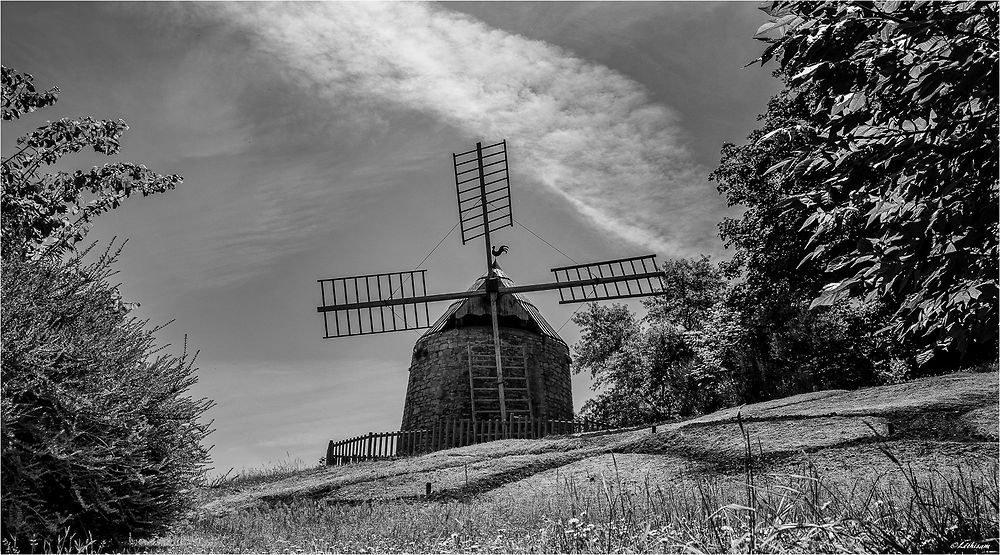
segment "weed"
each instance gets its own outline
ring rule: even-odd
[[[807,458],[795,472],[759,474],[748,464],[749,478],[692,478],[666,489],[647,478],[638,484],[621,480],[615,458],[615,476],[593,476],[594,480],[561,476],[558,494],[525,497],[499,496],[437,502],[377,501],[348,505],[313,499],[302,499],[223,514],[196,516],[179,536],[187,539],[180,551],[270,552],[447,553],[558,552],[571,553],[620,552],[679,553],[901,552],[944,551],[962,541],[991,542],[997,526],[997,465],[969,465],[922,476],[901,463],[893,476],[881,476],[876,481],[839,486],[827,482]]]
[[[235,468],[231,468],[224,474],[207,479],[203,485],[211,489],[236,489],[274,482],[289,477],[301,474],[305,470],[310,470],[323,467],[321,466],[310,466],[300,459],[286,459],[268,466],[259,468],[241,469],[238,473],[233,474]]]

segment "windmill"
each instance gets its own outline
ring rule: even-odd
[[[463,358],[468,367],[467,387],[457,379],[451,379],[449,388],[469,391],[460,409],[474,420],[496,415],[502,422],[516,416],[529,416],[544,410],[546,398],[537,390],[549,383],[530,376],[531,357],[565,357],[565,369],[556,386],[566,392],[560,402],[572,411],[567,347],[523,294],[557,290],[562,304],[658,295],[664,293],[662,275],[652,254],[552,268],[555,281],[517,286],[499,267],[495,259],[507,251],[506,245],[493,247],[491,232],[513,225],[506,140],[488,146],[477,142],[474,150],[453,154],[454,171],[462,244],[484,238],[486,273],[467,291],[426,294],[426,269],[320,279],[322,305],[316,308],[323,317],[325,339],[430,328],[429,333],[443,330],[460,315],[481,321],[489,318],[489,326],[477,326],[481,336],[492,331],[491,349],[482,341],[464,346],[448,343],[440,359],[419,363],[423,372],[429,366],[454,365],[454,358]],[[500,322],[501,318],[518,319],[541,334],[543,344],[548,337],[561,344],[560,350],[529,356],[526,344],[520,357],[512,346],[525,342]],[[404,411],[404,430],[413,405],[446,401],[419,397],[421,376],[414,374],[426,334],[415,346],[410,386]],[[455,301],[439,320],[431,323],[428,302]],[[448,397],[440,388],[430,396]],[[536,382],[534,396],[531,391],[532,380]]]

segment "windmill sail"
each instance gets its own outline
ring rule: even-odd
[[[617,259],[555,268],[551,270],[559,284],[560,304],[661,295],[665,292],[662,273],[655,262],[655,254]]]
[[[462,241],[463,245],[472,240],[496,230],[513,226],[506,144],[505,140],[495,144],[486,146],[477,145],[477,149],[453,155]]]
[[[431,326],[426,298],[425,270],[409,271],[351,276],[318,280],[321,287],[322,306],[317,309],[323,315],[325,338],[365,335],[426,328]]]

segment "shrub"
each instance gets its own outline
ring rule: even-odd
[[[69,260],[5,258],[2,275],[2,366],[2,534],[5,546],[20,550],[51,549],[67,538],[92,538],[101,549],[161,533],[188,508],[188,488],[202,474],[209,455],[201,444],[210,428],[198,420],[213,402],[188,396],[188,390],[195,382],[193,357],[162,354],[147,323],[130,317],[117,288],[108,283],[117,254],[109,251],[87,265],[79,257]]]

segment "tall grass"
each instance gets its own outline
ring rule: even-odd
[[[272,463],[267,466],[258,468],[243,468],[234,473],[235,468],[231,468],[224,474],[208,477],[204,481],[203,486],[212,489],[238,489],[273,482],[285,478],[298,475],[307,470],[323,468],[319,465],[310,465],[298,458],[294,459],[286,458],[276,463]]]
[[[405,552],[470,553],[547,552],[580,553],[629,552],[669,553],[938,552],[951,550],[962,540],[989,544],[996,551],[998,480],[996,463],[971,463],[945,471],[918,474],[899,460],[893,474],[839,486],[826,480],[808,460],[793,473],[758,474],[751,451],[746,461],[747,474],[738,478],[690,478],[667,487],[648,477],[641,483],[623,482],[617,470],[592,480],[562,477],[556,494],[519,497],[492,494],[465,501],[375,501],[349,504],[307,499],[235,511],[227,514],[196,516],[156,548],[168,551],[274,552],[279,553],[326,552],[389,553]]]

